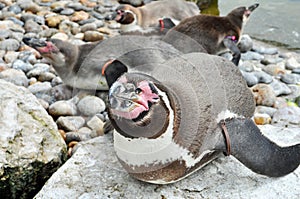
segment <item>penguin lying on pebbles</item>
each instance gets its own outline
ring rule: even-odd
[[[111,122],[115,129],[114,134],[114,146],[118,159],[128,173],[139,180],[157,184],[165,184],[175,182],[191,174],[222,154],[231,155],[253,171],[260,174],[275,177],[283,176],[295,170],[300,165],[300,144],[287,147],[282,147],[276,144],[263,135],[260,130],[251,119],[255,109],[255,104],[253,96],[237,67],[227,60],[218,56],[201,53],[190,53],[171,59],[162,64],[150,64],[146,67],[135,67],[135,72],[129,72],[121,74],[110,87],[109,94],[109,115]],[[107,71],[111,70],[112,64],[107,67]],[[105,78],[111,78],[108,73]]]
[[[24,38],[23,42],[36,50],[51,63],[54,68],[65,84],[75,88],[93,90],[107,90],[108,86],[105,77],[101,75],[104,68],[111,60],[117,59],[126,65],[132,67],[142,65],[149,63],[162,63],[170,58],[183,54],[170,45],[170,44],[142,36],[117,36],[100,42],[92,43],[78,46],[74,45],[69,42],[56,39],[50,39],[46,41],[42,39],[30,38]]]
[[[174,42],[177,38],[180,33],[188,36],[192,38],[202,45],[206,51],[210,54],[218,54],[224,52],[227,48],[233,53],[233,57],[232,62],[236,65],[238,65],[241,55],[239,48],[237,46],[241,36],[243,27],[250,15],[260,4],[255,4],[247,8],[245,7],[239,7],[233,10],[226,16],[222,17],[218,16],[204,15],[198,15],[187,18],[183,20],[176,26],[168,32],[164,38],[164,41],[175,43]],[[189,53],[190,52],[194,52],[197,50],[190,49]]]
[[[141,7],[134,7],[128,4],[124,4],[119,6],[113,14],[107,17],[107,19],[113,19],[117,22],[121,24],[121,30],[123,33],[135,31],[144,32],[152,31],[151,27],[157,27],[159,24],[159,20],[163,18],[171,18],[173,23],[177,24],[185,18],[190,17],[196,15],[200,13],[200,11],[198,7],[195,3],[191,2],[187,2],[183,0],[163,0],[161,1],[155,1],[145,5]]]

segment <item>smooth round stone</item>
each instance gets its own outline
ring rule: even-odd
[[[52,88],[50,83],[48,82],[38,82],[32,85],[28,86],[28,88],[31,93],[39,95],[40,94],[44,94],[50,91],[51,87]]]
[[[13,51],[17,51],[19,49],[20,45],[19,41],[18,41],[15,39],[5,39],[7,40],[0,41],[0,50]]]
[[[264,59],[264,56],[256,52],[249,51],[245,53],[242,53],[241,55],[241,59],[244,60],[260,60]]]
[[[66,135],[66,137],[65,141],[67,144],[73,141],[77,141],[78,142],[82,141],[78,132],[77,131],[75,132],[70,131],[72,132],[68,132],[64,135]]]
[[[139,6],[143,5],[144,1],[143,3],[143,0],[122,0],[119,2],[123,3],[130,4],[134,6]]]
[[[94,116],[87,122],[87,126],[96,132],[99,136],[104,134],[104,128],[103,130],[104,124],[104,123],[101,119],[96,116]]]
[[[106,26],[105,25],[105,24],[102,20],[98,20],[96,21],[95,22],[95,23],[98,29],[99,28]]]
[[[104,14],[108,11],[107,10],[104,6],[100,5],[98,5],[94,7],[94,10],[99,13]]]
[[[248,61],[244,61],[243,63],[239,65],[239,69],[245,71],[246,72],[250,72],[254,71],[255,66],[252,62]]]
[[[97,29],[97,25],[94,23],[90,23],[83,25],[81,28],[81,32],[92,31],[96,30]]]
[[[20,26],[24,26],[24,22],[20,20],[15,17],[8,17],[7,20],[9,20],[16,24]]]
[[[56,75],[50,72],[46,72],[41,74],[40,74],[38,78],[38,81],[44,82],[45,81],[52,81],[52,79],[56,77]]]
[[[8,9],[8,11],[15,13],[13,14],[18,14],[22,12],[22,9],[16,4],[11,5]]]
[[[300,74],[300,68],[296,68],[292,70],[292,73],[299,74]]]
[[[274,113],[278,110],[276,108],[264,106],[257,106],[255,110],[256,113],[265,114],[269,115],[269,116],[273,117]]]
[[[250,36],[245,34],[246,35],[242,35],[240,41],[238,45],[238,47],[242,53],[244,53],[251,50],[253,46],[253,41]]]
[[[291,84],[289,85],[288,86],[291,91],[292,91],[291,94],[284,96],[287,100],[288,99],[293,100],[299,96],[300,96],[300,85],[295,85]]]
[[[12,32],[11,38],[16,40],[20,42],[21,42],[24,36],[24,34],[19,32]]]
[[[76,12],[72,15],[71,20],[71,21],[78,22],[83,20],[87,20],[89,18],[89,14],[87,12],[81,11],[77,11],[79,12]]]
[[[15,60],[12,64],[12,68],[19,70],[21,70],[26,73],[27,72],[33,69],[34,67],[33,65],[29,63],[25,63],[25,62],[19,59]]]
[[[26,32],[30,32],[37,33],[41,32],[43,30],[41,26],[37,23],[32,20],[27,20],[25,23],[24,28]]]
[[[54,28],[58,26],[62,20],[62,17],[58,15],[54,16],[51,16],[47,18],[46,17],[46,22],[48,26]]]
[[[60,31],[56,30],[58,29],[52,28],[48,28],[50,29],[46,29],[42,31],[39,33],[38,32],[39,37],[44,38],[49,38]]]
[[[88,8],[85,6],[84,6],[80,3],[70,3],[66,6],[69,8],[71,8],[75,10],[76,11],[87,11],[87,12],[92,10],[92,8]]]
[[[86,24],[93,23],[97,20],[94,18],[87,18],[89,19],[82,20],[78,22],[77,23],[81,26],[85,25]]]
[[[104,38],[103,34],[102,34],[97,31],[86,31],[84,34],[84,41],[90,42],[99,41],[103,40]]]
[[[6,63],[12,63],[15,59],[16,61],[18,57],[20,53],[21,52],[10,51],[8,51],[4,56],[3,58]]]
[[[47,110],[49,107],[49,103],[42,99],[38,99],[39,103],[43,106],[43,108]]]
[[[57,120],[56,122],[59,128],[60,128],[66,131],[78,131],[85,123],[85,121],[83,117],[77,116],[60,116]]]
[[[300,76],[299,74],[295,74],[294,73],[290,74],[285,74],[281,76],[281,81],[287,84],[296,84],[300,82]]]
[[[256,78],[257,78],[259,83],[264,83],[268,84],[272,82],[273,80],[272,76],[271,76],[268,74],[262,71],[255,71],[253,72],[252,72]]]
[[[0,79],[2,79],[12,83],[18,86],[22,86],[27,87],[28,85],[28,80],[24,72],[19,70],[13,69],[8,69],[1,72],[0,73]]]
[[[272,123],[275,123],[285,125],[291,124],[298,125],[300,124],[300,108],[298,107],[292,106],[289,106],[278,109],[276,112],[275,111],[273,118]]]
[[[258,84],[258,80],[256,76],[252,73],[241,71],[241,72],[243,76],[246,81],[247,85],[250,87],[255,85]]]
[[[65,20],[66,21],[62,21],[59,25],[59,30],[64,33],[68,33],[77,34],[79,31],[80,33],[80,25],[79,27],[78,23],[73,22]]]
[[[89,129],[91,128],[85,127],[83,127],[78,130],[78,134],[82,142],[83,141],[89,140],[98,136],[98,133],[97,135],[96,131]]]
[[[261,63],[265,65],[274,64],[276,64],[283,61],[283,59],[278,57],[265,57],[262,61],[261,59]]]
[[[75,116],[77,113],[77,108],[75,104],[69,101],[57,101],[55,102],[49,106],[49,114],[56,117],[59,116]]]
[[[50,37],[53,39],[57,39],[65,41],[67,41],[69,37],[66,33],[59,32]]]
[[[282,75],[286,73],[285,69],[281,66],[279,65],[271,64],[269,65],[268,65],[264,67],[263,66],[263,71],[273,76]]]
[[[69,16],[72,15],[75,11],[75,10],[71,8],[67,8],[62,10],[61,9],[60,14],[63,15]]]
[[[261,46],[255,46],[254,45],[253,50],[261,54],[266,54],[271,55],[278,54],[278,49],[276,48],[268,48]]]
[[[266,114],[263,114],[257,113],[255,114],[254,115],[254,120],[257,125],[263,125],[270,124],[272,119],[271,119],[270,115]]]
[[[30,77],[37,77],[41,75],[42,73],[49,72],[50,68],[50,66],[48,64],[38,63],[36,64],[35,64],[33,69],[28,72],[27,71],[27,76]]]
[[[106,19],[105,18],[103,15],[96,12],[92,12],[91,15],[97,19],[100,20]]]
[[[100,113],[104,111],[106,107],[104,101],[101,99],[97,97],[93,96],[87,96],[83,98],[78,102],[77,106],[79,110],[83,115],[88,116],[93,116],[98,113]]]
[[[298,61],[293,57],[289,58],[286,62],[286,69],[291,70],[295,69],[300,68],[300,63],[298,63]]]
[[[290,88],[285,84],[275,79],[274,79],[272,83],[270,85],[273,89],[274,92],[276,96],[285,95],[291,94],[292,92]]]
[[[3,29],[4,30],[0,30],[0,39],[3,40],[7,38],[11,37],[12,33],[12,31]]]
[[[276,96],[271,86],[270,86],[266,84],[258,84],[254,86],[251,89],[254,95],[255,101],[256,101],[256,105],[262,105],[266,106],[271,107],[275,104],[276,98]]]

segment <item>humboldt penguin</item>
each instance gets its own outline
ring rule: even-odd
[[[112,60],[118,59],[128,66],[133,67],[146,64],[147,63],[162,63],[170,58],[181,55],[182,53],[167,43],[143,36],[117,36],[112,38],[98,42],[81,45],[75,45],[69,42],[56,39],[51,39],[47,40],[32,38],[24,38],[23,42],[35,49],[50,62],[65,84],[75,88],[93,90],[107,90],[108,88],[107,82],[102,72],[107,64]]]
[[[124,4],[119,6],[113,14],[107,17],[107,19],[113,19],[121,24],[121,30],[123,33],[130,32],[134,31],[145,32],[153,31],[153,27],[155,28],[160,25],[159,20],[163,18],[171,18],[173,23],[178,24],[182,20],[188,17],[196,15],[200,13],[200,11],[196,4],[192,2],[187,2],[183,0],[163,0],[161,1],[155,1],[147,4],[141,7],[134,7],[128,4]]]
[[[219,56],[202,53],[190,53],[169,60],[162,64],[151,64],[147,67],[139,67],[133,72],[124,73],[116,79],[109,89],[109,115],[111,122],[115,129],[114,134],[114,147],[118,158],[123,167],[130,175],[139,180],[157,184],[167,184],[181,180],[223,154],[233,156],[246,166],[256,173],[273,177],[279,177],[291,173],[300,165],[300,144],[285,147],[281,147],[264,136],[251,118],[255,109],[255,102],[252,94],[237,67],[231,62]]]
[[[237,45],[240,40],[243,28],[246,22],[250,15],[260,4],[255,4],[248,7],[239,7],[233,10],[226,16],[219,16],[205,15],[203,14],[190,17],[183,20],[176,26],[169,31],[166,35],[163,40],[169,42],[174,43],[177,38],[178,40],[178,35],[183,34],[192,38],[203,46],[207,53],[212,54],[218,54],[223,52],[228,49],[233,53],[233,57],[232,62],[236,65],[238,65],[241,55],[240,51]],[[198,51],[191,48],[188,52],[185,53]]]

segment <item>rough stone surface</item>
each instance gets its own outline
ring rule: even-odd
[[[31,198],[36,194],[46,181],[62,164],[66,158],[66,145],[62,138],[58,132],[57,127],[53,120],[47,113],[45,109],[40,105],[38,101],[29,91],[22,87],[19,87],[0,79],[0,167],[0,188],[1,198]]]
[[[292,124],[300,125],[300,108],[298,107],[293,106],[289,106],[277,110],[274,114],[272,123],[278,123],[283,125],[287,125]]]
[[[173,198],[179,199],[184,198],[226,198],[230,199],[251,198],[263,199],[267,198],[298,198],[300,191],[300,168],[285,177],[277,178],[271,178],[254,173],[241,164],[234,157],[224,157],[217,159],[198,171],[186,178],[176,183],[168,185],[156,185],[140,182],[130,177],[120,165],[114,153],[111,136],[110,134],[84,142],[79,143],[79,147],[75,153],[51,178],[42,189],[35,197],[36,199],[41,198],[94,198],[96,199],[109,198]],[[260,127],[275,141],[279,143],[288,143],[293,144],[300,141],[300,128],[288,129],[267,125]]]

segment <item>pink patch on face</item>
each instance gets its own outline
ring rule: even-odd
[[[155,102],[158,98],[159,100],[159,96],[151,90],[150,85],[149,87],[149,82],[145,81],[143,81],[138,84],[138,89],[139,87],[142,91],[140,95],[140,96],[143,100],[142,104],[141,102],[140,104],[141,104],[147,108],[148,108],[148,102]]]
[[[38,51],[41,53],[46,53],[44,54],[49,53],[56,52],[59,50],[52,44],[54,43],[48,42],[47,41],[47,46],[38,48]]]

